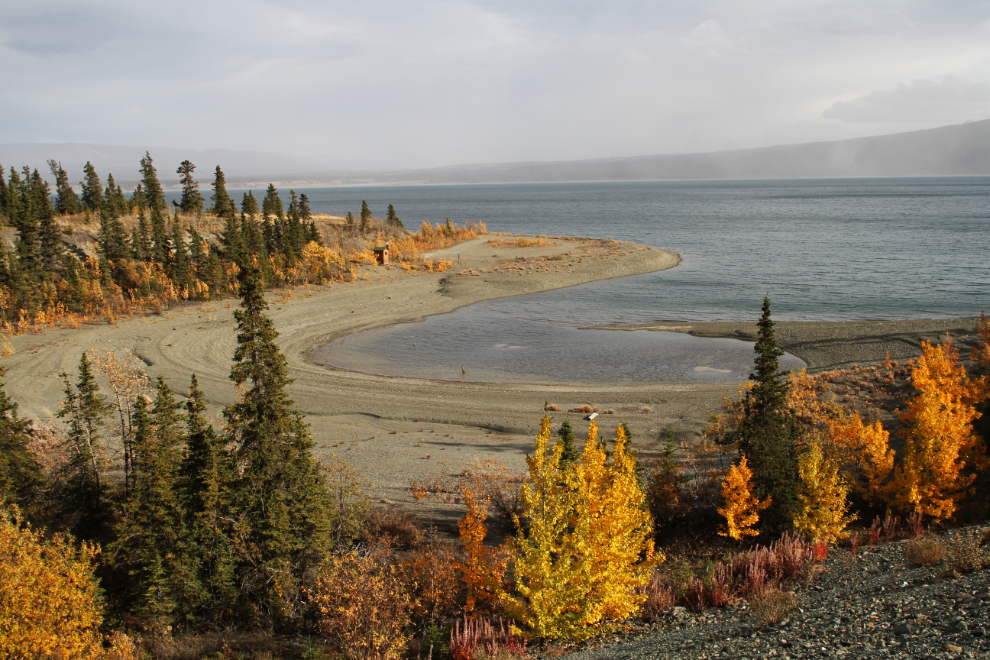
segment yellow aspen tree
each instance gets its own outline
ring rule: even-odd
[[[664,559],[662,553],[654,554],[652,524],[635,470],[635,460],[628,450],[628,442],[624,429],[620,426],[616,431],[616,440],[610,463],[604,445],[598,441],[598,426],[592,421],[580,461],[574,468],[580,496],[577,518],[581,540],[585,543],[591,562],[589,606],[586,610],[586,625],[592,625],[603,619],[624,620],[639,609],[646,595],[637,595],[636,590],[648,584],[654,567]]]
[[[69,537],[57,534],[46,540],[42,531],[33,530],[22,522],[16,509],[8,510],[0,508],[0,657],[7,658],[102,658],[114,653],[124,658],[131,642],[122,636],[115,639],[115,649],[104,652],[103,639],[99,632],[103,619],[98,582],[94,574],[94,564],[100,548],[84,542],[77,550]]]
[[[912,383],[918,393],[908,401],[907,408],[900,418],[907,424],[902,464],[895,472],[896,505],[905,512],[920,511],[927,517],[939,520],[952,517],[958,503],[969,491],[975,475],[963,473],[968,466],[980,465],[985,459],[982,443],[973,431],[972,422],[980,416],[975,405],[986,396],[986,383],[983,378],[971,380],[959,362],[957,349],[949,342],[935,346],[922,341],[922,355],[914,363],[911,376]]]
[[[765,501],[761,502],[752,494],[752,472],[747,464],[747,459],[745,454],[738,464],[731,467],[722,486],[722,494],[726,505],[717,512],[726,519],[726,525],[718,534],[722,536],[726,536],[738,541],[747,536],[755,536],[759,533],[752,527],[759,522],[759,511],[763,510],[770,506],[773,498],[767,497]]]
[[[828,436],[829,448],[836,456],[849,476],[852,486],[872,503],[880,503],[889,495],[890,487],[887,481],[893,470],[896,453],[889,447],[889,434],[878,421],[871,425],[865,425],[857,412],[850,415],[842,415],[828,420]],[[853,478],[856,473],[861,473],[862,479]]]
[[[584,527],[575,519],[578,493],[574,486],[573,466],[561,471],[560,464],[562,445],[552,442],[549,417],[544,415],[532,455],[526,457],[532,482],[523,485],[522,502],[529,524],[526,530],[516,518],[517,537],[509,540],[509,548],[514,557],[515,594],[501,593],[501,599],[508,614],[525,626],[537,637],[548,639],[582,639],[590,634],[586,625],[591,567],[591,559],[583,539],[579,536]]]
[[[794,527],[812,539],[829,545],[839,538],[845,538],[849,534],[844,530],[857,516],[848,516],[849,504],[847,500],[849,487],[841,476],[838,464],[824,454],[820,445],[814,442],[799,460],[799,471],[803,484],[799,492],[800,510],[794,521]]]
[[[479,499],[470,488],[466,488],[463,495],[467,510],[464,518],[458,522],[460,539],[464,545],[465,559],[464,563],[454,562],[455,567],[461,572],[463,581],[467,589],[465,613],[473,616],[479,605],[496,603],[507,563],[498,557],[492,549],[483,546],[487,531],[485,523],[488,499]]]

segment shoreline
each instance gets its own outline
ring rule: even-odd
[[[975,329],[979,316],[946,319],[863,320],[851,321],[793,321],[775,322],[775,336],[781,348],[805,361],[810,373],[850,367],[857,364],[864,365],[882,363],[888,353],[892,360],[906,361],[921,354],[921,340],[931,343],[944,342],[949,336],[960,350],[960,355],[965,359],[977,340]],[[642,324],[587,326],[581,329],[625,331],[641,330],[679,332],[699,337],[716,338],[733,338],[751,342],[757,340],[757,324],[755,320],[746,322],[732,321],[704,322],[661,322]]]
[[[427,481],[433,474],[458,472],[470,462],[491,459],[522,471],[546,401],[565,410],[587,405],[617,412],[598,418],[603,434],[611,434],[621,419],[629,425],[636,450],[647,455],[657,448],[663,431],[673,429],[677,441],[695,442],[722,398],[736,396],[738,385],[705,383],[587,384],[520,384],[444,381],[372,375],[329,367],[312,361],[312,350],[338,337],[381,326],[416,321],[481,301],[573,286],[597,280],[654,272],[675,266],[681,260],[675,253],[622,241],[542,237],[542,245],[512,246],[520,237],[489,235],[429,254],[427,258],[453,261],[446,273],[406,272],[401,267],[364,266],[356,282],[269,292],[269,313],[280,335],[278,341],[294,382],[287,391],[307,419],[319,459],[342,458],[362,474],[372,500],[399,504],[442,528],[455,523],[457,510],[434,502],[415,502],[407,491],[410,480]],[[16,353],[0,360],[6,370],[6,390],[24,417],[51,423],[63,397],[61,371],[74,375],[83,350],[114,351],[118,357],[139,360],[151,380],[161,375],[179,396],[187,390],[193,372],[208,401],[208,416],[219,421],[222,409],[237,397],[228,376],[236,343],[233,315],[236,299],[181,306],[159,316],[136,317],[117,323],[11,337]],[[832,342],[822,355],[833,361],[846,359],[840,348],[873,336],[853,322],[841,333],[830,324],[809,324],[819,333],[798,332],[792,340],[782,322],[777,335],[785,349],[801,357],[820,342]],[[754,323],[676,323],[681,330],[702,336],[756,337]],[[898,334],[944,331],[942,321],[911,321]],[[570,413],[577,435],[583,432],[582,414]],[[910,350],[910,343],[898,339],[898,350]],[[556,428],[568,413],[554,413]],[[658,322],[649,329],[675,329]],[[646,329],[634,326],[608,326],[614,329]]]

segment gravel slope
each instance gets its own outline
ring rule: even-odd
[[[663,620],[620,637],[586,643],[585,647],[559,657],[569,660],[679,659],[732,658],[990,658],[990,568],[956,577],[944,577],[944,566],[912,567],[904,561],[905,540],[897,543],[864,547],[853,557],[847,549],[834,550],[815,582],[801,591],[798,608],[787,620],[775,626],[760,629],[744,606],[710,610],[698,616],[680,608]]]

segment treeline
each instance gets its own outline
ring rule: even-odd
[[[398,260],[414,261],[422,248],[437,243],[431,237],[407,233],[391,204],[385,220],[374,219],[365,201],[357,221],[350,212],[344,226],[317,226],[306,195],[290,191],[287,209],[273,184],[260,202],[251,191],[244,193],[239,206],[227,192],[223,171],[217,165],[208,209],[194,178],[195,165],[186,160],[179,167],[183,192],[170,210],[149,153],[140,162],[141,180],[132,195],[126,196],[110,174],[104,185],[94,167],[87,162],[80,195],[74,191],[62,166],[53,160],[49,163],[56,182],[54,194],[37,170],[11,168],[7,180],[0,167],[0,222],[17,230],[9,253],[0,243],[0,325],[7,334],[35,326],[123,316],[145,308],[159,311],[180,300],[206,300],[237,294],[238,273],[248,265],[258,265],[264,287],[325,283],[353,278],[351,262],[372,261],[371,245],[391,240]],[[89,253],[73,239],[73,232],[83,232],[94,219],[98,224],[95,252]],[[478,228],[459,228],[448,225],[437,230],[455,241],[478,232]]]

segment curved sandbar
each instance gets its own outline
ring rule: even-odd
[[[442,459],[453,466],[490,456],[522,469],[524,453],[530,449],[545,400],[566,409],[586,404],[626,412],[602,419],[605,430],[625,418],[637,443],[653,442],[662,428],[697,429],[731,387],[706,385],[549,386],[451,382],[377,376],[338,370],[311,361],[311,350],[339,336],[394,323],[414,321],[483,300],[572,286],[595,280],[647,273],[672,267],[680,261],[675,253],[626,242],[553,237],[551,245],[527,247],[493,246],[489,241],[511,241],[515,238],[486,236],[427,256],[454,261],[446,273],[406,272],[399,267],[363,267],[354,283],[294,290],[292,297],[281,302],[278,294],[269,295],[270,313],[280,333],[279,342],[295,382],[288,390],[307,417],[320,455],[337,454],[366,474],[375,492],[391,499],[409,499],[405,491],[410,478],[424,479]],[[59,374],[65,370],[74,376],[81,352],[91,349],[111,351],[143,360],[150,377],[162,375],[175,390],[184,393],[194,372],[214,414],[236,398],[228,376],[236,341],[232,313],[236,300],[184,307],[160,316],[125,320],[116,327],[101,325],[12,338],[16,353],[0,361],[7,370],[7,389],[23,415],[45,419],[56,413],[63,395]]]
[[[888,353],[893,360],[905,361],[921,355],[920,342],[941,343],[948,337],[959,347],[961,356],[966,357],[978,340],[975,329],[978,318],[895,320],[780,322],[775,323],[775,338],[784,350],[803,359],[807,363],[809,372],[817,372],[859,364],[864,365],[883,362]],[[622,325],[592,326],[588,328],[618,330],[647,330],[681,332],[701,337],[721,337],[755,341],[757,337],[757,322],[677,322]]]

